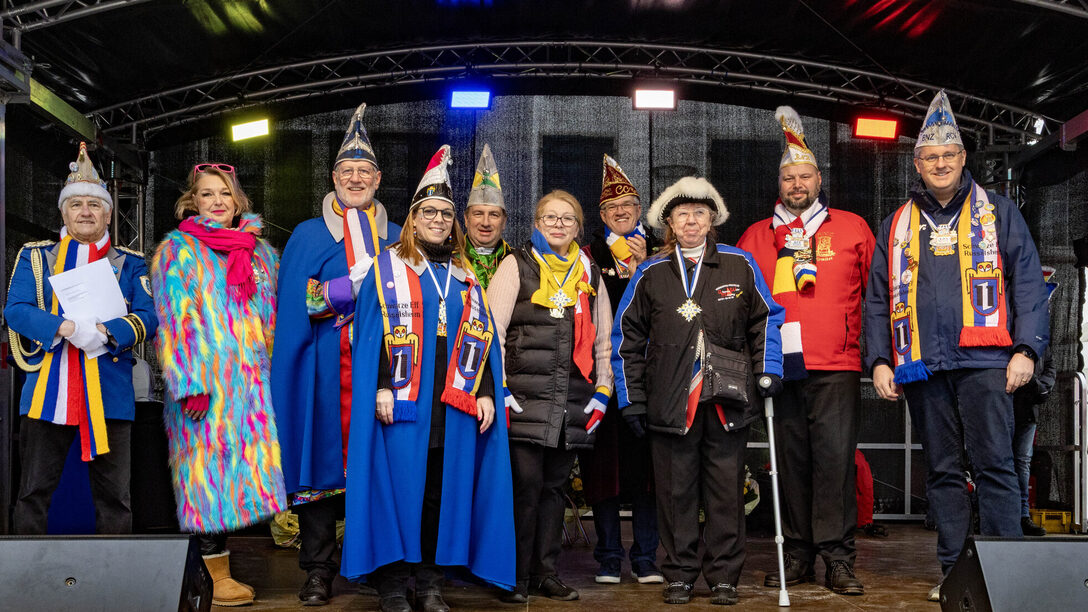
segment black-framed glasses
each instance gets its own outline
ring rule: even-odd
[[[215,169],[227,174],[235,175],[235,168],[231,165],[219,163],[201,163],[194,165],[193,170],[194,175],[198,173],[205,172],[210,169]]]
[[[546,214],[537,218],[547,227],[553,227],[560,224],[563,227],[570,227],[577,224],[577,219],[575,216],[571,215],[558,216],[553,214]]]
[[[437,214],[441,214],[441,217],[444,222],[453,222],[455,215],[453,209],[438,209],[434,207],[427,206],[420,209],[419,211],[422,218],[429,221],[435,219]]]
[[[933,154],[923,157],[917,157],[926,164],[931,166],[936,164],[938,160],[943,160],[946,164],[950,164],[958,158],[963,151],[963,150],[955,152],[946,152],[942,154]]]

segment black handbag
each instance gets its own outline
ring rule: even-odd
[[[707,340],[704,364],[704,378],[700,401],[711,401],[725,406],[748,407],[754,390],[754,384],[750,358],[746,353],[727,349],[714,344]]]

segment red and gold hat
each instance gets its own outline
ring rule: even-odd
[[[791,165],[808,164],[818,168],[815,155],[807,145],[805,140],[803,127],[800,117],[792,107],[786,106],[779,106],[775,112],[775,116],[781,125],[786,138],[786,147],[780,162],[780,168]]]
[[[605,153],[603,164],[603,180],[602,191],[599,204],[602,208],[606,203],[628,196],[634,196],[638,198],[639,194],[617,162]]]

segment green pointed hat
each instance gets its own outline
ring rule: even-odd
[[[505,210],[504,200],[498,170],[489,146],[486,142],[476,169],[466,208],[475,205],[487,205],[496,206]]]

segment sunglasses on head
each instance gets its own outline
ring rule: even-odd
[[[211,169],[215,169],[227,174],[235,174],[235,168],[231,165],[219,163],[201,163],[195,165],[193,168],[194,175]]]

